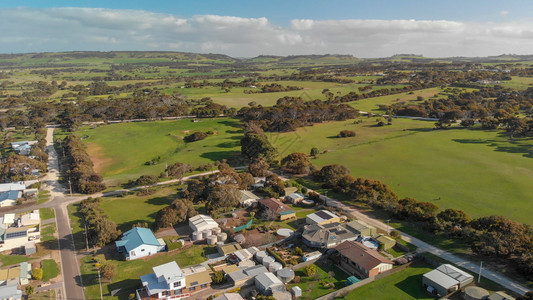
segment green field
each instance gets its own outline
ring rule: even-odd
[[[133,193],[123,197],[104,197],[100,205],[100,206],[114,223],[118,224],[118,228],[124,232],[131,229],[133,225],[143,221],[150,225],[154,222],[157,211],[172,203],[172,201],[178,197],[176,190],[176,185],[167,185],[169,186],[159,187],[154,195],[146,196],[138,196]],[[124,213],[124,209],[127,205],[128,213]]]
[[[100,173],[108,184],[115,184],[137,178],[141,175],[148,174],[157,175],[165,169],[165,165],[177,162],[189,163],[195,167],[206,163],[210,163],[240,154],[240,140],[242,133],[240,122],[233,119],[219,118],[217,119],[202,119],[195,123],[188,119],[173,121],[165,121],[117,124],[102,126],[94,129],[84,128],[77,132],[84,139],[88,146],[88,151],[95,165],[95,170]],[[215,133],[203,140],[190,143],[186,143],[182,140],[184,136],[195,131],[211,131]],[[150,160],[160,157],[160,162],[155,165],[144,165]]]
[[[354,121],[334,122],[302,128],[294,132],[270,135],[270,139],[278,148],[282,156],[298,151],[308,153],[313,146],[328,152],[311,161],[314,165],[320,166],[339,163],[349,167],[353,176],[380,180],[387,184],[402,197],[413,197],[420,201],[434,202],[442,209],[451,207],[464,210],[476,217],[497,214],[533,225],[533,207],[529,201],[533,196],[533,189],[531,185],[533,178],[532,139],[516,139],[512,141],[497,131],[469,130],[465,129],[433,130],[433,122],[398,119],[394,119],[391,126],[373,127],[376,118],[364,119],[363,124],[350,124]],[[356,131],[357,137],[341,139],[333,137],[343,128]]]
[[[422,278],[423,274],[432,270],[432,267],[422,262],[417,262],[406,269],[385,277],[356,289],[351,292],[342,299],[361,299],[403,300],[422,299],[430,300],[435,298],[429,296],[422,287]]]
[[[43,276],[42,280],[45,282],[49,281],[50,279],[54,278],[59,275],[60,272],[59,267],[55,260],[51,259],[46,259],[41,261],[43,272]]]

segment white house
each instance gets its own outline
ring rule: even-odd
[[[201,232],[205,230],[210,230],[218,227],[219,226],[217,222],[213,220],[210,216],[200,214],[189,218],[189,225],[193,232]]]
[[[32,242],[36,243],[40,242],[40,219],[38,209],[31,212],[17,217],[13,214],[6,214],[0,218],[0,241],[3,241],[0,245],[0,251],[8,250],[25,246],[28,242]]]
[[[118,252],[123,253],[127,259],[131,260],[151,255],[164,250],[166,245],[164,241],[156,238],[150,229],[140,227],[136,227],[123,234],[123,236],[120,241],[115,242]]]
[[[154,272],[140,277],[144,290],[149,297],[157,299],[172,295],[180,295],[182,290],[186,285],[186,278],[182,271],[176,262],[173,261],[168,263],[161,265],[152,268]],[[137,293],[138,299],[146,298],[138,292]]]
[[[14,206],[18,198],[22,197],[23,193],[26,188],[25,182],[16,182],[12,183],[4,183],[0,184],[0,207]]]

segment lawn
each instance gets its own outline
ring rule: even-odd
[[[25,262],[36,258],[34,257],[30,257],[23,255],[8,255],[0,254],[0,262],[2,263],[2,267],[18,264],[22,263],[20,262]]]
[[[43,292],[38,292],[28,296],[28,299],[37,300],[45,300],[56,299],[56,293],[54,289]]]
[[[98,261],[112,264],[116,266],[117,270],[111,283],[102,279],[103,293],[105,299],[116,299],[116,297],[112,297],[110,293],[114,290],[121,289],[119,296],[122,299],[127,299],[128,295],[135,292],[135,289],[141,287],[140,276],[154,272],[151,268],[172,261],[176,261],[180,267],[184,267],[201,263],[207,259],[203,255],[205,251],[212,252],[212,247],[196,245],[184,250],[156,255],[146,259],[140,259],[128,261],[123,261],[115,259],[106,260],[102,254],[97,256]],[[87,299],[99,299],[99,288],[97,278],[97,273],[94,267],[94,262],[92,256],[86,256],[81,261],[81,271],[85,288],[85,295]]]
[[[353,124],[353,121],[331,122],[310,127],[300,128],[294,132],[270,134],[270,140],[278,149],[281,157],[297,151],[307,153],[315,146],[328,153],[320,154],[317,159],[312,159],[312,163],[318,166],[341,163],[349,168],[353,176],[379,180],[387,184],[402,197],[413,197],[420,201],[431,201],[442,209],[449,208],[461,209],[476,217],[497,214],[533,225],[533,208],[528,199],[533,198],[533,188],[530,183],[533,179],[533,144],[531,139],[517,139],[510,141],[501,131],[485,131],[478,129],[466,129],[432,130],[433,122],[399,119],[394,119],[392,126],[374,127],[375,118],[363,118],[363,124]],[[353,130],[357,133],[357,137],[340,139],[333,137],[343,128]]]
[[[49,281],[50,279],[54,278],[59,275],[60,271],[59,267],[55,260],[51,259],[46,259],[41,261],[41,263],[43,271],[43,276],[42,281],[45,282]]]
[[[41,221],[42,220],[52,219],[55,218],[55,214],[53,209],[51,208],[41,208],[39,209]]]
[[[39,191],[37,199],[37,204],[40,204],[45,202],[49,200],[50,198],[50,191],[44,190],[40,190],[42,191]]]
[[[95,165],[95,170],[102,175],[108,184],[115,184],[147,174],[158,175],[164,170],[166,165],[178,162],[188,163],[196,167],[202,164],[211,163],[240,154],[240,141],[242,134],[241,125],[238,120],[225,118],[202,119],[198,122],[193,122],[189,119],[165,121],[113,124],[90,129],[86,127],[77,132],[84,140],[88,147],[88,152]],[[215,133],[203,140],[190,143],[186,143],[182,140],[184,136],[195,131],[211,131]],[[159,163],[152,165],[144,164],[155,159],[159,159]]]
[[[299,286],[302,290],[302,299],[314,299],[330,293],[345,286],[348,275],[343,271],[337,267],[332,265],[322,266],[317,265],[317,275],[309,277],[303,272],[303,268],[295,271],[295,275],[301,277],[301,282],[297,284],[288,284],[288,290],[295,286]],[[324,287],[323,282],[332,283],[335,287]],[[330,276],[329,272],[333,272],[332,276]]]
[[[380,299],[384,300],[389,299],[400,300],[423,299],[435,299],[427,294],[421,284],[423,274],[432,270],[433,268],[428,264],[421,262],[416,262],[408,268],[363,286],[354,290],[345,296],[343,299]]]
[[[172,203],[174,199],[178,198],[176,185],[169,185],[162,187],[158,187],[154,194],[147,196],[138,196],[134,193],[131,193],[123,197],[103,197],[100,206],[108,217],[118,225],[118,228],[124,232],[132,228],[132,225],[142,222],[146,222],[150,225],[155,222],[155,216],[158,211]],[[125,213],[125,207],[127,207],[127,213]]]

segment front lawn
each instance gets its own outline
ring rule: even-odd
[[[43,271],[43,276],[42,281],[45,282],[49,281],[50,279],[54,278],[59,275],[60,272],[59,267],[55,260],[51,259],[46,259],[41,261],[41,263]]]
[[[51,208],[40,208],[39,211],[41,220],[45,220],[55,218],[55,213],[53,209]]]

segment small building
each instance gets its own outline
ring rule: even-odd
[[[274,215],[281,221],[296,217],[296,215],[294,211],[288,206],[287,205],[282,203],[278,200],[276,199],[270,198],[268,199],[260,199],[259,201],[259,205],[261,209],[271,211],[273,215]]]
[[[393,262],[379,254],[378,252],[372,249],[368,248],[361,244],[353,241],[345,241],[334,248],[338,251],[340,258],[340,267],[352,275],[355,275],[360,278],[365,278],[372,277],[392,269],[393,265]]]
[[[224,293],[224,294],[219,296],[213,299],[216,300],[244,300],[244,298],[237,293]]]
[[[303,242],[307,245],[314,248],[331,248],[345,241],[349,241],[356,240],[358,236],[354,233],[346,228],[343,224],[337,223],[328,223],[330,224],[318,225],[318,224],[306,226],[302,235]]]
[[[0,217],[0,251],[4,251],[16,248],[20,248],[25,246],[29,242],[37,243],[40,242],[40,221],[39,210],[35,210],[15,218],[15,214],[6,214],[2,217]]]
[[[296,204],[305,199],[305,195],[302,194],[297,192],[293,192],[295,193],[292,193],[287,196],[285,196],[285,200],[287,203]]]
[[[160,239],[157,239],[150,229],[140,227],[136,227],[124,233],[122,239],[115,242],[116,246],[118,252],[124,254],[127,260],[131,260],[152,255],[159,252],[164,251],[166,245],[164,241]]]
[[[268,271],[266,267],[262,265],[257,265],[238,271],[232,272],[227,275],[228,281],[234,285],[232,286],[242,286],[249,285],[254,283],[254,278],[260,274],[267,273]]]
[[[0,299],[4,300],[18,300],[22,299],[22,291],[18,289],[17,284],[10,284],[8,285],[0,286]]]
[[[217,245],[217,249],[218,253],[222,256],[225,256],[233,253],[237,251],[242,249],[242,248],[239,243],[235,242],[230,243],[221,245]]]
[[[339,223],[341,222],[341,218],[335,214],[327,210],[323,210],[310,214],[306,216],[306,222],[308,225],[312,225],[316,224],[321,225],[332,223]]]
[[[304,262],[320,258],[322,255],[323,254],[319,251],[315,251],[308,253],[304,255],[303,256],[302,258]]]
[[[37,141],[19,141],[17,142],[12,142],[11,145],[12,148],[15,153],[20,155],[29,156],[32,148],[36,143],[37,145]]]
[[[29,279],[31,279],[31,265],[26,262],[22,262],[20,265],[19,284],[21,285],[25,285],[29,283]]]
[[[359,236],[371,237],[377,234],[377,231],[375,227],[370,225],[363,221],[359,220],[355,220],[346,224],[347,228],[358,235]]]
[[[271,272],[267,272],[260,274],[255,277],[255,285],[262,294],[267,295],[271,295],[275,292],[281,291],[285,291],[285,287],[282,281],[278,278]]]
[[[499,291],[490,295],[487,299],[488,300],[515,300],[515,298],[509,295],[504,292],[500,291]]]
[[[194,232],[201,232],[205,230],[211,230],[215,228],[219,227],[217,222],[213,220],[210,216],[200,214],[189,218],[189,226],[192,230]]]
[[[423,277],[423,286],[429,293],[443,297],[467,285],[473,281],[473,276],[457,268],[450,264],[443,264],[436,269],[424,274]]]
[[[246,207],[252,206],[256,204],[260,198],[258,196],[251,192],[246,190],[240,190],[240,195],[239,204],[240,202],[241,206]]]
[[[12,190],[10,191],[0,192],[0,207],[5,207],[12,206],[16,205],[16,201],[21,197],[22,197],[22,191]]]
[[[387,250],[390,249],[396,245],[396,241],[390,237],[382,234],[378,234],[377,236],[373,237],[374,240],[379,243],[383,250]]]
[[[292,294],[293,294],[295,298],[303,296],[302,295],[302,289],[300,287],[296,286],[291,289],[292,290]]]

